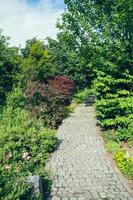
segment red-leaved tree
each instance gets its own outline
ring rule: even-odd
[[[32,112],[32,113],[42,117],[44,120],[45,125],[48,126],[57,127],[61,122],[67,115],[67,110],[66,112],[65,106],[70,104],[74,90],[74,84],[71,80],[64,76],[56,76],[54,79],[50,80],[47,84],[37,81],[32,84],[27,88],[26,95],[28,104],[27,105]]]

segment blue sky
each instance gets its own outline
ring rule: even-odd
[[[41,0],[27,0],[27,2],[31,4],[35,4],[39,2]]]
[[[60,8],[64,8],[64,1],[62,0],[49,0],[53,6],[54,7],[60,9]],[[42,1],[40,0],[27,0],[28,3],[34,6],[38,4],[38,3]]]
[[[0,29],[4,29],[4,34],[11,37],[10,41],[10,45],[14,45],[18,46],[19,45],[24,46],[26,40],[36,37],[41,39],[45,39],[48,36],[55,38],[58,31],[58,30],[55,25],[57,20],[63,12],[65,6],[63,2],[65,1],[61,0],[0,0]]]
[[[54,10],[55,9],[63,9],[65,7],[64,2],[64,0],[49,0],[49,5],[50,3]],[[38,5],[41,4],[41,3],[47,1],[45,0],[25,0],[27,1],[29,5],[33,6],[33,7]]]
[[[40,0],[27,0],[28,3],[33,4],[37,4]]]

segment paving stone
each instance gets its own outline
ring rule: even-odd
[[[54,197],[53,195],[52,200],[61,200],[59,197],[55,196]]]
[[[100,193],[99,195],[102,199],[106,199],[107,198],[107,194],[105,193]]]
[[[70,200],[77,200],[77,198],[75,197],[70,197]]]
[[[100,135],[97,131],[95,115],[95,111],[93,107],[89,107],[82,105],[75,109],[75,110],[68,119],[65,119],[62,124],[58,130],[57,135],[58,138],[61,142],[57,150],[52,155],[49,161],[48,165],[53,174],[53,178],[52,193],[54,196],[50,199],[55,200],[90,200],[88,199],[97,200],[103,199],[110,200],[129,200],[133,199],[133,198],[128,191],[131,191],[127,182],[124,177],[119,174],[112,165],[110,158],[107,157],[107,154],[103,146],[103,143]]]

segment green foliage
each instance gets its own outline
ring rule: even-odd
[[[74,102],[82,103],[90,94],[95,94],[96,98],[96,106],[99,122],[104,129],[117,129],[114,132],[105,134],[106,148],[115,154],[115,159],[123,173],[132,177],[133,161],[131,157],[122,151],[118,151],[121,141],[130,142],[132,145],[133,137],[132,127],[131,123],[133,118],[133,89],[132,85],[133,81],[133,19],[133,0],[127,0],[97,1],[91,0],[88,1],[84,0],[64,0],[68,10],[62,15],[62,20],[57,25],[60,30],[56,40],[48,39],[48,46],[44,42],[35,38],[27,41],[25,48],[21,50],[22,57],[17,48],[10,48],[7,43],[7,39],[0,32],[0,105],[3,109],[7,99],[7,105],[0,117],[0,178],[2,181],[0,187],[0,196],[7,200],[14,199],[19,199],[30,190],[24,183],[26,176],[30,173],[38,173],[44,175],[45,173],[44,167],[47,154],[52,151],[56,144],[55,136],[52,130],[45,129],[44,125],[48,127],[57,127],[61,122],[63,118],[67,116],[70,110],[67,106],[71,102],[72,92],[70,95],[66,87],[67,83],[62,86],[58,83],[61,81],[54,80],[55,76],[65,76],[74,81],[79,92],[74,96]],[[7,98],[7,95],[18,82],[17,87]],[[94,79],[93,90],[88,89],[92,83]],[[28,155],[24,159],[23,155]],[[38,119],[34,118],[35,115]]]
[[[110,131],[103,131],[102,134],[103,137],[105,142],[106,143],[113,140],[115,133]]]
[[[103,134],[102,134],[106,143],[112,141],[112,142],[116,142],[119,143],[123,141],[126,142],[132,142],[133,140],[133,124],[131,121],[126,129],[122,129],[122,128],[115,131],[104,131]]]
[[[86,87],[91,83],[94,78],[95,75],[92,68],[86,62],[84,58],[77,47],[77,42],[73,36],[73,35],[68,33],[68,31],[65,31],[58,34],[57,41],[52,39],[48,38],[48,48],[51,53],[52,57],[52,62],[56,69],[57,69],[57,73],[60,75],[64,75],[70,79],[74,81],[76,88],[80,90]]]
[[[124,174],[132,179],[133,179],[133,157],[130,156],[127,152],[122,150],[118,150],[118,152],[117,150],[114,156],[114,158],[117,164],[120,169]]]
[[[133,21],[130,19],[133,18],[133,1],[129,0],[129,1],[124,0],[120,1],[119,0],[107,1],[95,1],[91,0],[89,1],[83,0],[82,2],[78,0],[75,1],[71,0],[66,0],[65,2],[68,8],[67,12],[65,12],[60,23],[60,29],[69,34],[75,36],[76,45],[76,49],[86,65],[90,67],[90,73],[92,69],[93,77],[97,79],[94,82],[96,99],[97,99],[96,105],[97,113],[101,125],[106,129],[111,128],[117,129],[118,127],[125,128],[133,117],[132,115],[133,107],[133,89],[132,85],[133,79],[133,60],[132,53],[133,35],[132,33]],[[89,78],[89,72],[88,75]]]
[[[121,145],[118,141],[115,140],[115,134],[117,133],[114,132],[106,131],[105,130],[102,134],[103,137],[105,142],[105,147],[107,151],[111,153],[115,153],[116,151],[120,149]]]
[[[133,117],[132,113],[133,107],[133,99],[132,82],[132,78],[131,76],[128,78],[129,75],[124,75],[123,73],[123,78],[118,78],[114,77],[116,76],[115,74],[112,76],[105,73],[101,72],[98,77],[94,84],[95,88],[95,93],[97,98],[96,105],[97,111],[97,115],[100,120],[100,124],[105,128],[114,128],[116,129],[120,127],[122,128],[126,128],[132,119]]]
[[[123,173],[130,178],[133,178],[133,157],[126,151],[122,149],[123,147],[123,143],[120,142],[128,142],[129,146],[132,146],[133,142],[133,125],[131,122],[128,127],[127,129],[120,129],[116,131],[110,131],[112,132],[106,131],[102,133],[105,143],[105,147],[107,150],[108,151],[112,153],[115,160],[118,166]]]
[[[117,151],[119,148],[120,150],[120,144],[118,142],[112,141],[110,141],[106,143],[105,146],[106,150],[109,152],[113,153]]]
[[[77,103],[81,103],[85,102],[85,101],[89,96],[94,94],[94,93],[93,89],[87,88],[83,89],[85,90],[81,90],[79,91],[74,95],[73,102]]]
[[[25,98],[22,90],[18,85],[17,87],[13,87],[12,92],[8,94],[7,99],[7,105],[12,107],[13,109],[18,108],[24,108],[26,103],[26,98]]]
[[[125,0],[120,1],[118,0],[113,0],[109,2],[105,0],[106,1],[96,1],[92,0],[88,1],[84,0],[82,2],[78,0],[72,1],[74,0],[64,0],[68,8],[68,11],[64,13],[62,22],[60,27],[64,30],[66,30],[75,36],[81,48],[85,49],[89,46],[88,54],[84,56],[90,58],[89,54],[92,55],[92,60],[93,64],[97,64],[97,67],[102,68],[105,70],[109,71],[113,66],[111,65],[117,61],[119,62],[118,66],[120,66],[123,61],[128,60],[129,64],[132,58],[133,30],[133,24],[132,20],[133,14],[133,4],[132,0],[127,1]],[[104,68],[107,63],[108,67],[105,69]]]
[[[4,105],[5,105],[7,93],[11,91],[13,86],[18,80],[18,72],[20,71],[20,67],[19,66],[21,62],[21,57],[18,52],[19,52],[17,48],[13,47],[9,47],[7,41],[8,38],[7,38],[1,34],[3,33],[0,30],[0,108]]]
[[[114,139],[119,142],[120,141],[130,142],[133,141],[133,123],[130,123],[127,129],[121,129],[117,130],[115,134],[115,138]]]
[[[48,127],[57,128],[62,121],[68,114],[67,109],[64,107],[71,102],[72,94],[74,89],[74,85],[71,80],[64,76],[57,76],[55,75],[63,73],[59,70],[58,65],[61,65],[61,59],[59,64],[53,61],[55,56],[54,47],[50,48],[50,45],[46,46],[43,41],[34,38],[26,42],[26,47],[22,51],[23,56],[22,71],[22,77],[21,86],[25,94],[26,99],[25,104],[26,102],[26,108],[34,114],[38,118],[42,118],[45,126]],[[56,48],[56,54],[58,52]]]
[[[22,69],[22,79],[23,79],[22,83],[24,83],[24,85],[30,82],[31,81],[40,81],[44,83],[47,83],[49,79],[53,78],[56,73],[56,69],[53,66],[51,62],[51,55],[49,51],[46,48],[43,41],[39,40],[38,40],[35,38],[31,39],[33,40],[28,40],[24,49],[22,49],[23,58]]]
[[[55,132],[52,130],[44,128],[43,123],[39,120],[34,119],[36,118],[31,117],[29,113],[25,110],[20,108],[13,109],[12,105],[4,109],[3,114],[1,114],[0,119],[0,169],[1,173],[0,174],[1,178],[0,189],[0,195],[3,200],[21,199],[30,189],[25,182],[27,178],[30,174],[37,174],[45,176],[45,167],[44,169],[46,159],[49,153],[53,151],[56,146],[57,142],[55,136]]]

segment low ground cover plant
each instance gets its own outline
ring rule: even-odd
[[[30,191],[30,187],[26,183],[27,177],[33,175],[39,175],[45,178],[47,173],[45,169],[45,165],[46,159],[50,153],[54,150],[57,144],[57,141],[54,130],[48,129],[45,128],[42,121],[35,118],[31,116],[29,112],[24,109],[20,108],[14,108],[8,105],[0,116],[0,181],[0,193],[1,199],[6,200],[19,199],[23,199],[26,194]],[[27,199],[31,199],[28,196]]]
[[[118,166],[123,173],[124,174],[130,178],[133,179],[133,158],[127,151],[121,150],[117,150],[114,155],[114,159],[116,162]]]
[[[118,166],[122,172],[123,174],[132,179],[133,179],[133,158],[132,153],[129,152],[128,149],[123,149],[123,142],[128,145],[129,150],[131,147],[131,152],[133,148],[133,129],[132,122],[131,122],[128,127],[127,129],[120,129],[116,131],[105,131],[102,133],[105,143],[105,148],[106,148],[108,152],[112,153],[112,155]]]
[[[70,80],[65,77],[57,77],[47,83],[35,82],[29,87],[25,93],[20,87],[15,87],[13,91],[8,95],[6,105],[0,115],[0,176],[1,180],[0,185],[0,195],[3,200],[22,199],[32,199],[30,192],[31,188],[26,182],[28,176],[35,175],[39,175],[43,177],[44,183],[44,191],[50,190],[50,186],[51,182],[48,173],[45,168],[45,164],[46,160],[51,152],[57,147],[58,142],[56,138],[55,131],[53,128],[57,127],[62,120],[67,116],[70,111],[68,107],[71,101],[72,96],[74,89],[74,83]],[[40,197],[35,197],[36,200],[42,198]]]

